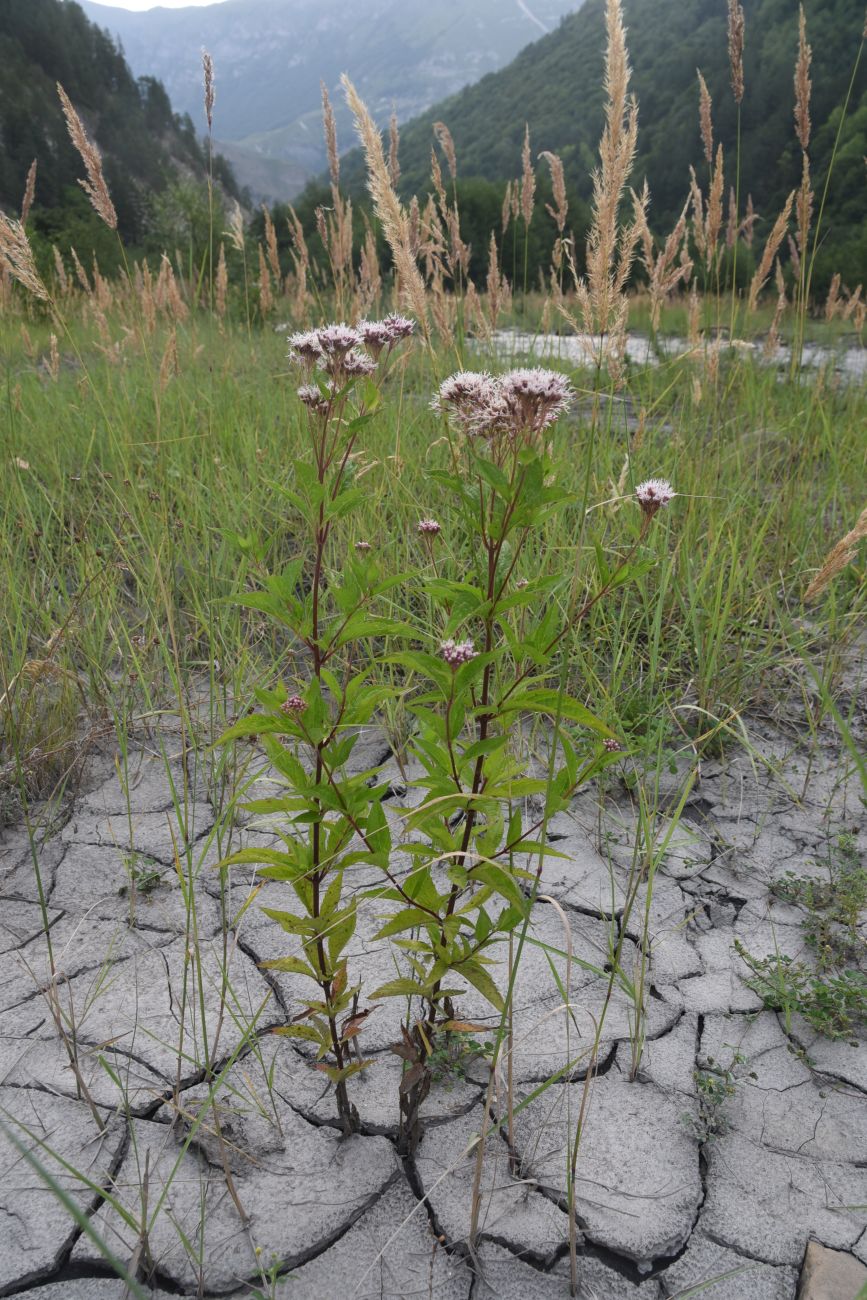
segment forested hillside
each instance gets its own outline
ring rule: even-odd
[[[401,139],[402,187],[407,194],[426,187],[433,123],[440,119],[450,127],[457,149],[459,175],[501,182],[518,171],[525,123],[529,123],[534,153],[549,149],[562,155],[569,185],[587,199],[602,124],[604,23],[604,0],[589,0],[580,11],[565,19],[557,31],[526,47],[509,66],[444,101],[404,127]],[[726,147],[726,187],[735,180],[737,117],[729,82],[725,0],[624,0],[629,51],[634,73],[632,87],[639,100],[638,154],[631,182],[638,188],[646,176],[652,195],[652,223],[662,231],[674,223],[688,193],[690,163],[703,181],[706,173],[699,130],[697,69],[701,69],[712,95],[715,138]],[[799,184],[801,161],[793,124],[793,72],[798,40],[798,7],[793,0],[744,0],[746,23],[745,81],[741,123],[741,194],[750,193],[762,218],[772,221],[789,191]],[[812,49],[812,162],[814,186],[820,196],[862,35],[865,8],[861,0],[805,0],[808,39]],[[867,278],[867,234],[864,229],[867,138],[867,60],[862,60],[855,80],[823,220],[823,261],[832,261],[854,280]],[[358,155],[343,164],[347,183],[358,183],[363,171]]]
[[[76,179],[82,175],[82,162],[69,140],[56,88],[59,81],[64,87],[102,153],[106,177],[118,215],[119,231],[126,245],[141,246],[150,236],[183,238],[206,173],[207,160],[190,118],[175,116],[162,83],[150,77],[135,78],[111,39],[88,20],[78,4],[53,0],[0,0],[0,206],[17,213],[31,162],[37,160],[36,195],[30,223],[35,234],[75,246],[83,256],[94,246],[111,259],[117,247],[91,209]],[[214,167],[224,191],[236,192],[231,172],[218,158]]]

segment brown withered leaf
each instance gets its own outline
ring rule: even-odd
[[[422,1077],[424,1073],[424,1067],[421,1062],[417,1061],[406,1071],[401,1080],[399,1087],[399,1092],[403,1094],[409,1091]]]

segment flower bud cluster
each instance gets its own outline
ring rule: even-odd
[[[478,652],[475,651],[472,639],[461,642],[456,642],[452,639],[448,639],[440,644],[440,655],[447,664],[453,668],[457,668],[475,658]]]

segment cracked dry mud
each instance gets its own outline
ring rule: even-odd
[[[222,881],[213,866],[231,846],[274,843],[274,826],[246,817],[229,833],[191,774],[141,749],[129,793],[120,788],[110,755],[98,756],[64,824],[36,845],[51,940],[46,942],[29,840],[20,826],[0,834],[0,1296],[26,1295],[34,1300],[119,1300],[125,1293],[92,1238],[38,1177],[35,1162],[47,1171],[116,1257],[145,1276],[155,1296],[252,1296],[271,1267],[289,1276],[275,1294],[314,1300],[416,1296],[450,1300],[558,1300],[570,1295],[566,1144],[581,1111],[595,1025],[602,1025],[576,1174],[579,1295],[598,1300],[666,1300],[717,1278],[704,1292],[715,1300],[794,1300],[809,1242],[811,1277],[842,1266],[849,1283],[867,1278],[867,1039],[825,1039],[799,1018],[764,1010],[733,944],[761,957],[775,951],[811,962],[800,908],[777,899],[768,886],[787,872],[821,879],[842,832],[865,861],[867,818],[853,766],[829,730],[808,752],[796,736],[754,718],[747,726],[754,753],[735,748],[704,764],[676,826],[662,807],[654,831],[663,851],[649,900],[643,886],[624,917],[636,836],[635,804],[622,784],[584,793],[547,828],[560,857],[548,859],[515,989],[512,1078],[518,1110],[511,1129],[487,1133],[477,1252],[466,1247],[478,1135],[486,1125],[487,1062],[480,1057],[436,1082],[425,1105],[425,1136],[414,1159],[401,1162],[395,1147],[399,1061],[388,1049],[398,1035],[402,1006],[385,1002],[369,1019],[362,1046],[374,1063],[352,1087],[364,1131],[347,1141],[338,1136],[327,1082],[301,1046],[271,1033],[292,1014],[301,988],[297,978],[260,970],[257,963],[285,953],[284,937],[259,909],[284,905],[284,885],[256,880],[255,868],[237,868]],[[369,987],[393,976],[392,956],[374,934],[382,922],[368,905],[355,935],[352,970]],[[638,976],[644,915],[648,922],[643,1053],[635,1069],[635,1006],[622,982],[608,980],[610,946],[620,939],[623,971]],[[735,1063],[736,1082],[709,1132],[694,1076],[710,1060]],[[470,989],[458,1008],[467,1019],[494,1026],[490,1008]],[[381,733],[370,733],[357,760],[365,767],[388,756]],[[396,830],[413,790],[400,794],[398,769],[386,808]],[[493,1105],[502,1104],[506,1080],[496,1078]],[[492,974],[503,989],[508,977],[504,960]],[[366,889],[374,879],[360,870],[353,887]]]

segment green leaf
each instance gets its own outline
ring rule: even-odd
[[[402,996],[425,996],[427,991],[425,986],[420,985],[410,978],[398,978],[382,985],[368,996],[373,999]]]
[[[553,689],[535,689],[516,692],[500,703],[499,711],[503,713],[516,711],[547,714],[561,717],[588,727],[606,736],[613,736],[611,729],[587,708],[573,697]]]
[[[273,1031],[274,1033],[283,1036],[301,1039],[315,1043],[320,1046],[323,1044],[323,1036],[321,1032],[312,1026],[300,1024],[276,1027]]]
[[[455,972],[465,977],[491,1004],[497,1010],[502,1012],[504,1005],[503,999],[496,985],[487,971],[475,958],[453,966]]]
[[[258,963],[260,969],[266,969],[279,971],[285,973],[304,975],[316,980],[315,972],[304,961],[296,957],[288,956],[282,958],[265,961]]]

